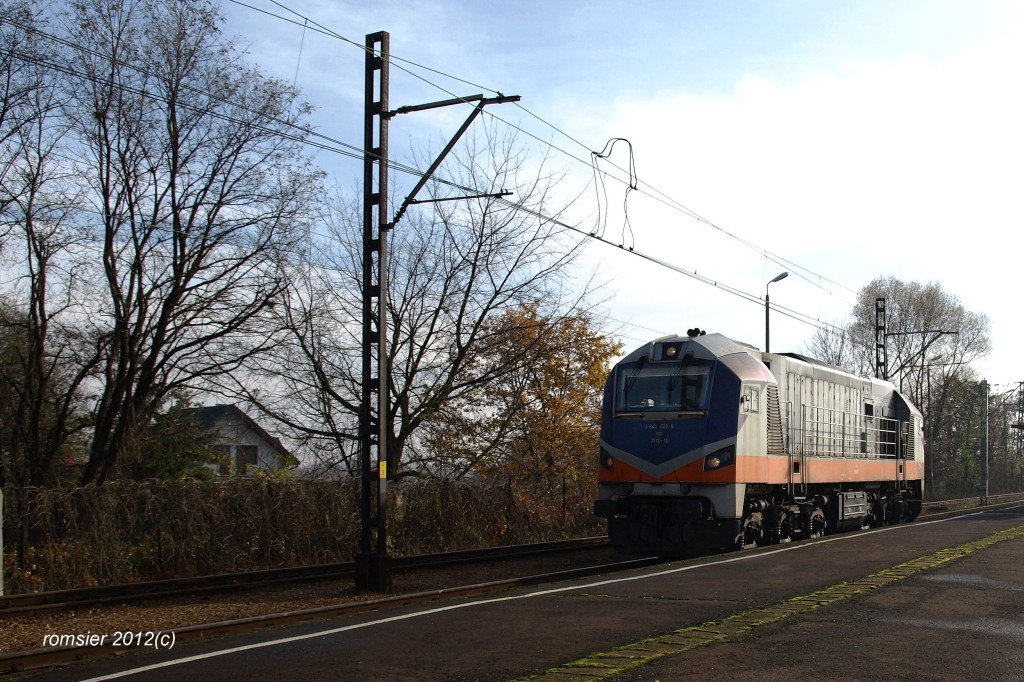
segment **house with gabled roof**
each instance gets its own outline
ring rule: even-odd
[[[284,446],[279,439],[271,435],[236,405],[222,404],[193,408],[192,413],[199,425],[213,436],[213,450],[225,456],[225,464],[221,464],[220,473],[224,475],[243,475],[263,471],[277,471],[296,466],[299,462]]]

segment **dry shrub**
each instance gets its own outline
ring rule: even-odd
[[[173,481],[119,481],[73,488],[28,488],[23,492],[24,513],[16,517],[13,493],[4,494],[5,593],[13,593],[121,583],[166,578],[348,561],[353,558],[358,540],[358,482],[313,482],[285,479],[235,478],[204,481],[189,479]],[[558,482],[528,487],[506,481],[457,482],[432,480],[407,481],[389,486],[389,550],[397,556],[593,535],[604,531],[590,512],[594,493]],[[24,536],[24,570],[17,546]]]
[[[456,482],[441,480],[422,481],[401,486],[392,499],[389,532],[389,549],[398,555],[404,555],[527,543],[600,534],[604,532],[603,526],[592,514],[594,494],[590,486],[582,490],[569,484],[565,489],[564,501],[561,480],[530,486],[507,480]]]
[[[348,560],[358,527],[353,518],[357,490],[353,482],[328,483],[242,478],[210,481],[195,480],[130,482],[126,480],[74,488],[31,488],[24,490],[24,518],[12,518],[13,504],[7,506],[5,536],[8,555],[5,592],[18,592],[86,586]],[[26,540],[25,571],[21,570],[14,541],[20,537],[19,519],[24,522]]]

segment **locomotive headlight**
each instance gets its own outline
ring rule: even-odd
[[[716,470],[734,464],[735,460],[735,446],[727,446],[708,455],[704,458],[704,470],[709,471]]]
[[[662,361],[670,361],[678,359],[679,356],[682,349],[682,343],[666,343],[661,345],[660,354],[658,354],[658,359]]]

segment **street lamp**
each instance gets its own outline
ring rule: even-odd
[[[784,271],[771,280],[766,284],[765,305],[765,353],[770,352],[769,341],[770,332],[769,311],[770,313],[769,302],[768,285],[779,281],[789,276],[789,272]]]

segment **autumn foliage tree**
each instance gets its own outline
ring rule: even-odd
[[[592,318],[582,311],[558,318],[545,317],[534,303],[508,311],[488,324],[488,332],[496,341],[472,359],[475,372],[504,368],[492,381],[442,407],[431,419],[422,442],[417,445],[415,461],[425,470],[456,479],[472,474],[499,474],[520,481],[539,483],[555,480],[592,481],[598,442],[602,389],[611,363],[622,347],[598,331]]]

